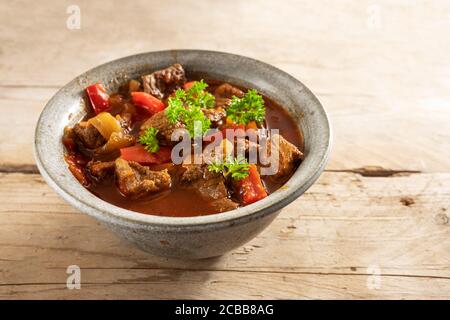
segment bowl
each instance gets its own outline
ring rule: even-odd
[[[221,255],[251,240],[271,223],[284,207],[301,195],[313,184],[325,167],[330,151],[331,133],[330,126],[325,110],[310,90],[299,81],[288,74],[270,65],[250,58],[227,53],[198,50],[171,50],[139,54],[112,61],[92,69],[77,77],[59,90],[49,101],[43,110],[37,123],[35,132],[34,149],[36,163],[44,180],[65,200],[79,210],[99,220],[118,234],[153,255],[185,259],[197,259]],[[69,171],[64,158],[64,148],[61,140],[64,127],[68,125],[72,126],[86,116],[86,107],[84,101],[84,88],[91,83],[102,82],[113,92],[123,82],[168,66],[174,63],[180,63],[185,68],[187,75],[229,82],[243,87],[254,88],[286,108],[301,128],[304,138],[305,150],[305,159],[284,186],[266,198],[250,205],[226,212],[211,215],[190,217],[169,217],[143,214],[118,207],[104,201],[97,197],[82,186]]]

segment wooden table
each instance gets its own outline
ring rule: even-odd
[[[372,1],[307,2],[295,1],[236,1],[114,1],[109,7],[96,1],[78,1],[4,2],[0,4],[0,277],[0,297],[5,299],[28,298],[126,299],[179,298],[295,298],[402,298],[450,298],[450,41],[450,5],[448,1],[416,2]],[[117,237],[95,220],[75,210],[56,195],[42,180],[36,168],[32,154],[33,131],[38,116],[47,101],[61,86],[80,73],[103,62],[136,53],[170,48],[197,48],[232,52],[256,58],[274,65],[297,77],[316,93],[329,113],[334,129],[335,142],[331,160],[325,172],[309,191],[286,208],[268,229],[248,244],[222,257],[203,261],[176,261],[150,256]],[[66,289],[66,269],[70,264],[81,267],[81,290]],[[77,4],[81,10],[81,28],[73,30],[66,28],[68,4]]]

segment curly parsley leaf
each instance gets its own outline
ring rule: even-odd
[[[191,107],[186,109],[182,116],[183,122],[185,123],[186,129],[189,133],[191,137],[200,137],[210,128],[211,124],[210,120],[205,116],[199,107]]]
[[[143,145],[148,152],[153,153],[159,151],[159,143],[157,137],[158,129],[157,129],[153,127],[149,127],[139,138],[139,142]]]
[[[208,170],[210,171],[219,173],[220,171],[226,177],[231,175],[232,178],[236,180],[241,180],[245,178],[249,175],[249,170],[250,166],[245,158],[237,158],[233,159],[229,158],[224,162],[214,162],[208,165]]]
[[[197,81],[186,91],[180,89],[176,91],[174,96],[169,98],[168,105],[165,112],[169,122],[173,124],[179,121],[185,124],[187,130],[192,138],[201,136],[210,128],[211,122],[203,113],[201,109],[213,107],[215,102],[213,95],[205,91],[207,84],[202,81]]]
[[[208,85],[203,79],[199,81],[195,81],[193,85],[186,91],[186,96],[185,103],[192,106],[197,106],[201,108],[213,108],[215,104],[215,97],[210,93],[206,91]]]
[[[265,118],[265,110],[264,101],[261,95],[260,96],[256,90],[250,90],[241,98],[234,96],[232,99],[230,104],[227,109],[227,116],[234,122],[238,124],[247,124],[252,121],[259,123],[263,122]]]
[[[184,102],[186,97],[186,92],[184,91],[185,90],[177,89],[174,96],[169,98],[168,101],[168,106],[165,110],[167,118],[168,118],[169,122],[173,124],[181,120],[186,110],[184,106]]]

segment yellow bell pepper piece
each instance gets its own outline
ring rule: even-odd
[[[110,136],[115,132],[122,132],[122,128],[119,123],[117,119],[113,117],[110,113],[106,112],[101,112],[96,116],[88,120],[88,122],[92,124],[100,133],[106,140],[109,140]]]

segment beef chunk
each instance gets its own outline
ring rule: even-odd
[[[79,144],[88,149],[94,149],[99,147],[106,143],[106,140],[94,126],[86,121],[78,123],[74,126],[73,131],[75,138],[75,142]]]
[[[227,83],[224,83],[216,88],[214,92],[215,98],[215,104],[216,108],[221,108],[226,109],[230,103],[231,102],[231,98],[234,96],[241,98],[244,94],[244,92],[237,88]]]
[[[174,124],[170,123],[166,115],[164,110],[155,114],[144,123],[143,123],[141,127],[141,131],[143,131],[150,127],[154,127],[154,128],[158,129],[158,139],[166,144],[171,145],[176,144],[176,141],[171,141],[171,136],[173,132],[177,129],[184,128],[184,126],[182,123],[178,122]]]
[[[127,161],[121,158],[115,159],[115,171],[118,182],[119,189],[124,195],[135,199],[144,197],[169,188],[171,184],[171,178],[167,170],[157,171],[151,171],[149,168],[132,161]]]
[[[183,165],[183,167],[187,170],[181,175],[180,179],[181,183],[193,188],[197,190],[200,195],[206,199],[215,200],[228,197],[228,192],[224,183],[224,179],[221,173],[217,173],[209,171],[206,164],[199,165],[195,164]]]
[[[237,203],[228,198],[228,191],[225,185],[223,176],[219,173],[210,172],[205,164],[201,165],[192,164],[188,165],[183,165],[186,170],[180,177],[180,182],[186,186],[196,191],[216,209],[221,212],[232,210],[238,207]]]
[[[159,99],[165,98],[177,89],[181,88],[186,81],[185,72],[183,68],[180,64],[175,64],[167,68],[157,71],[156,71],[148,75],[142,76],[142,80],[143,84],[144,92],[148,93],[154,96]]]
[[[225,120],[226,114],[226,113],[224,109],[222,108],[216,108],[208,109],[204,108],[206,109],[202,109],[203,114],[208,118],[211,122],[212,127],[217,127],[224,118]]]
[[[230,104],[231,103],[231,99],[227,98],[216,98],[215,101],[215,107],[218,108],[226,109]]]
[[[220,175],[210,175],[206,174],[203,179],[202,179],[192,183],[198,187],[198,192],[205,198],[217,200],[223,198],[227,198],[228,194],[227,188],[224,183],[224,178]]]
[[[188,165],[182,165],[185,170],[181,176],[180,181],[183,183],[188,183],[203,179],[204,171],[205,167],[201,165],[192,164]]]
[[[244,95],[243,91],[227,83],[224,83],[216,88],[214,92],[216,99],[219,98],[225,98],[230,99],[234,96],[240,98]]]
[[[90,175],[100,181],[104,179],[109,176],[114,175],[115,163],[116,162],[112,161],[105,162],[92,160],[87,164],[87,170],[89,171]]]
[[[219,212],[224,212],[236,209],[237,207],[238,209],[239,204],[228,198],[219,198],[221,199],[214,200],[210,202],[210,206],[211,205]]]
[[[281,178],[292,173],[301,159],[303,159],[303,153],[295,146],[289,142],[280,135],[277,134],[272,136],[274,143],[275,150],[270,150],[270,152],[278,152],[279,156],[279,167],[277,173],[271,178],[276,179]]]

